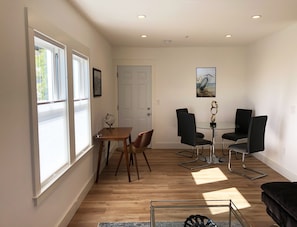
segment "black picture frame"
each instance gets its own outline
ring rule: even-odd
[[[93,68],[93,96],[96,97],[102,96],[102,74],[100,69]]]

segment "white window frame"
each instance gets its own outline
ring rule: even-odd
[[[89,60],[89,52],[88,48],[78,42],[60,30],[50,24],[34,13],[26,11],[28,31],[27,29],[28,71],[29,78],[30,98],[31,122],[32,160],[33,182],[33,200],[35,205],[39,204],[44,200],[61,184],[65,178],[65,174],[73,171],[73,166],[93,148],[92,140],[90,143],[82,152],[76,155],[75,150],[74,107],[73,95],[72,64],[72,53],[79,53],[87,59]],[[35,56],[34,37],[36,34],[48,40],[54,40],[54,42],[60,45],[65,46],[66,50],[66,59],[68,79],[67,81],[68,93],[68,111],[69,117],[68,121],[69,139],[69,161],[66,167],[64,167],[45,184],[41,184],[40,179],[38,132],[38,123],[37,102],[36,85],[35,62]],[[91,97],[90,93],[91,89],[90,76],[90,69],[88,69],[89,93],[89,98]],[[89,103],[89,119],[91,123],[91,103]],[[90,136],[92,131],[90,122]],[[58,39],[54,37],[59,37]]]
[[[38,149],[39,171],[39,180],[42,188],[52,182],[62,172],[66,170],[70,164],[69,155],[70,148],[69,145],[69,119],[68,102],[66,50],[66,46],[59,43],[58,42],[35,31],[34,36],[35,56],[34,61],[37,65],[36,58],[36,46],[50,51],[51,54],[46,53],[46,58],[45,75],[47,76],[45,93],[47,94],[44,100],[37,97],[36,103],[37,107],[38,124],[37,132],[39,136],[37,142],[39,145]],[[37,76],[36,65],[35,68],[35,78],[36,84],[35,89],[37,94],[42,86],[37,87]]]
[[[78,87],[79,94],[76,95],[74,94],[76,89],[74,88],[74,82],[73,84],[73,94],[74,116],[74,128],[76,129],[76,119],[75,117],[77,113],[75,109],[75,105],[78,104],[81,106],[87,106],[87,107],[83,109],[88,111],[88,116],[82,116],[85,118],[87,117],[88,119],[83,119],[86,121],[84,125],[88,128],[88,134],[84,133],[83,135],[79,135],[80,132],[76,132],[76,130],[75,131],[75,153],[76,157],[78,157],[86,150],[84,149],[88,149],[92,142],[91,131],[91,123],[90,118],[91,120],[90,107],[91,100],[90,97],[90,76],[89,61],[87,57],[76,51],[73,51],[72,56],[72,62],[75,60],[79,61],[79,67],[80,65],[79,72],[79,89]],[[80,147],[80,150],[77,150],[78,147],[76,143],[79,143],[78,138],[83,137],[85,143],[84,147]],[[75,80],[74,76],[74,72],[72,73],[73,77],[73,82],[76,81]]]

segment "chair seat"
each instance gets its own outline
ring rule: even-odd
[[[234,133],[226,133],[222,135],[222,138],[225,139],[235,141],[249,137],[248,136],[248,135],[244,133],[238,133],[232,132]]]
[[[204,134],[199,132],[196,132],[196,137],[199,138],[204,138]]]
[[[236,144],[232,144],[228,147],[230,151],[231,150],[235,152],[243,153],[244,154],[248,154],[247,147],[247,143],[240,143]]]
[[[138,153],[136,152],[137,150],[138,149],[133,149],[133,142],[131,146],[131,144],[127,145],[127,149],[128,153],[135,153],[133,152]],[[124,148],[122,147],[118,147],[117,146],[116,151],[123,152],[124,152]],[[142,152],[141,150],[139,153]]]
[[[248,137],[248,133],[249,125],[252,113],[252,110],[250,109],[242,109],[238,108],[237,110],[236,108],[235,125],[235,130],[232,132],[227,132],[222,135],[222,152],[224,152],[224,140],[229,140],[234,142],[238,142],[238,140],[245,139]]]
[[[210,140],[206,140],[201,138],[196,138],[196,144],[200,146],[207,145],[212,145],[212,142]]]

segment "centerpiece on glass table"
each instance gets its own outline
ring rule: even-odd
[[[216,119],[216,115],[218,112],[218,104],[214,99],[211,103],[211,110],[210,108],[211,115],[211,119],[210,126],[214,128],[216,127],[216,121],[215,123]]]

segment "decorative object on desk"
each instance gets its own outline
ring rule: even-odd
[[[216,121],[215,123],[216,119],[216,115],[218,112],[218,104],[214,99],[211,103],[211,110],[210,108],[211,115],[211,119],[210,126],[215,127],[216,127]]]
[[[104,116],[104,121],[109,127],[110,128],[111,128],[115,121],[115,118],[113,114],[107,113],[105,117]]]
[[[196,70],[196,97],[216,97],[216,68],[214,67],[198,67]]]
[[[190,215],[186,220],[184,224],[184,227],[218,227],[212,220],[205,216],[199,215]]]
[[[102,85],[101,70],[94,68],[93,69],[93,95],[94,97],[101,96],[102,96]]]

